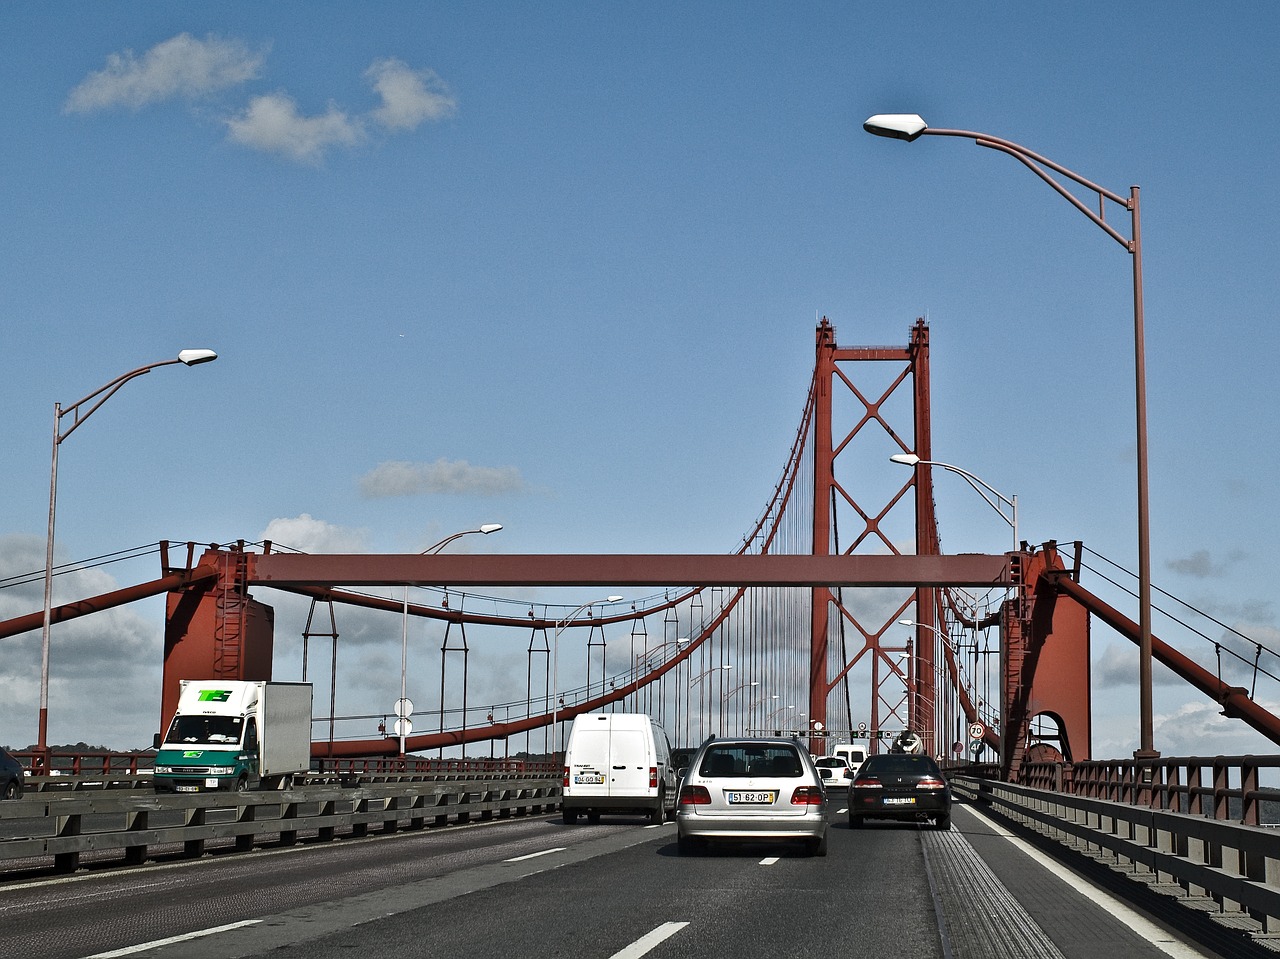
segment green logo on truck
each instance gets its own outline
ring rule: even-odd
[[[232,695],[232,690],[201,690],[198,699],[201,702],[226,702]]]

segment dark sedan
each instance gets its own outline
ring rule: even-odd
[[[24,788],[24,768],[15,758],[4,749],[0,747],[0,799],[16,799],[22,796]]]
[[[884,754],[870,757],[862,765],[849,789],[848,815],[850,827],[860,827],[864,819],[879,818],[914,821],[931,820],[938,829],[949,829],[951,821],[951,793],[949,785],[936,762],[928,755]]]

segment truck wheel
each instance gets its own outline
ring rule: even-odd
[[[574,825],[578,818],[578,814],[575,810],[571,810],[566,808],[567,809],[562,809],[562,820],[565,825]]]
[[[598,823],[600,820],[600,814],[593,809],[587,813],[587,822],[592,823]]]
[[[235,791],[239,793],[247,792],[249,788],[248,778],[245,776],[241,776],[236,782],[235,787]]]

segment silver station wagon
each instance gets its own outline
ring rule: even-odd
[[[802,841],[810,855],[825,856],[827,847],[827,805],[824,785],[806,749],[791,739],[765,738],[761,739],[712,739],[703,745],[685,775],[680,792],[677,813],[678,848],[681,854],[699,853],[708,841],[758,842],[769,841]]]

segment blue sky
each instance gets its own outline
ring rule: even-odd
[[[1012,159],[941,137],[903,144],[866,136],[860,122],[875,112],[918,112],[934,126],[979,130],[1017,141],[1120,193],[1143,187],[1154,580],[1256,641],[1280,646],[1267,550],[1280,533],[1272,503],[1280,455],[1271,410],[1277,339],[1272,292],[1280,196],[1274,173],[1280,15],[1271,4],[979,4],[375,3],[13,4],[0,9],[0,125],[3,417],[0,447],[7,492],[0,544],[6,574],[42,568],[52,403],[69,403],[120,373],[192,346],[217,349],[218,363],[158,370],[125,388],[61,449],[57,544],[62,561],[159,541],[273,540],[305,550],[417,551],[456,530],[501,521],[503,532],[466,548],[524,552],[720,552],[734,549],[771,492],[804,406],[817,316],[831,317],[842,345],[904,344],[917,315],[929,319],[932,345],[935,455],[1019,496],[1021,534],[1030,541],[1077,540],[1129,567],[1135,566],[1130,258]],[[159,649],[160,612],[144,603],[87,632],[74,664],[55,652],[51,735],[57,742],[98,726],[119,746],[150,738],[152,706],[103,718],[82,709],[84,683],[110,678],[145,701]],[[1133,650],[1095,630],[1096,754],[1124,755],[1134,747]],[[3,642],[0,743],[33,741],[38,638]],[[936,481],[945,550],[1003,551],[1008,531],[963,485]],[[1167,755],[1202,749],[1213,706],[1162,684],[1157,701]],[[0,598],[4,617],[38,609],[38,589]],[[1226,732],[1221,750],[1266,747]],[[144,566],[101,583],[141,581],[156,571]]]

